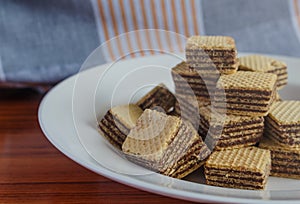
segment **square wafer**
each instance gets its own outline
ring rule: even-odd
[[[206,107],[202,107],[199,109],[200,115],[200,119],[199,134],[211,150],[219,150],[239,148],[253,145],[257,143],[261,138],[263,133],[264,125],[264,117],[260,116],[253,117],[221,114],[213,110],[208,106]]]
[[[239,70],[249,71],[265,73],[272,73],[277,75],[277,87],[278,89],[282,89],[287,83],[288,76],[287,71],[287,64],[279,60],[273,59],[273,58],[261,55],[250,55],[248,56],[244,56],[239,58]]]
[[[285,146],[283,146],[277,143],[273,140],[267,137],[263,137],[263,138],[260,142],[259,147],[262,148],[267,149],[271,151],[271,159],[272,161],[271,176],[290,178],[300,179],[300,149],[299,147],[293,148]]]
[[[236,72],[238,66],[237,53],[234,39],[230,37],[226,36],[193,36],[188,39],[186,45],[186,59],[189,66],[201,72],[206,73],[216,73],[225,74],[231,74]]]
[[[262,149],[255,147],[246,147],[244,148],[236,149],[220,151],[216,151],[212,153],[206,162],[205,167],[205,175],[207,184],[217,186],[235,188],[255,190],[264,189],[267,180],[270,173],[271,165],[271,156],[269,150]]]
[[[189,123],[185,122],[174,116],[169,116],[163,113],[154,110],[146,109],[137,122],[135,127],[131,130],[122,147],[123,151],[130,160],[162,174],[178,178],[182,178],[193,171],[204,163],[204,159],[208,156],[210,152],[201,138]]]
[[[265,132],[266,136],[270,137],[279,144],[292,147],[300,147],[300,101],[295,101],[292,100],[288,101],[277,101],[271,106],[270,111],[266,118],[265,128]]]
[[[161,83],[153,88],[153,89],[141,98],[136,104],[144,110],[147,109],[159,109],[165,112],[169,112],[174,108],[175,102],[175,97],[168,89],[163,83]]]
[[[267,115],[271,104],[272,104],[275,99],[276,95],[276,83],[277,77],[275,74],[265,73],[260,73],[244,71],[238,71],[237,73],[229,75],[222,75],[217,83],[217,86],[215,94],[214,106],[218,111],[227,112],[227,114],[241,115],[254,116],[263,116]],[[226,96],[226,101],[223,100]]]

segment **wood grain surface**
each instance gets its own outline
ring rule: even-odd
[[[0,162],[0,203],[187,203],[184,201],[153,194],[123,185],[108,179],[92,172],[79,165],[68,158],[58,151],[44,136],[39,126],[37,115],[38,107],[43,95],[31,89],[0,89],[0,149],[1,153]]]

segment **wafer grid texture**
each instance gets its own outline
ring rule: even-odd
[[[272,58],[260,55],[250,55],[248,56],[240,57],[239,60],[239,70],[268,73],[272,73],[277,75],[277,87],[278,89],[282,89],[287,83],[288,77],[287,69],[287,65],[283,62]]]
[[[187,62],[190,67],[194,68],[199,71],[215,73],[220,71],[220,74],[231,74],[236,72],[238,66],[237,53],[234,40],[233,38],[226,36],[192,36],[187,40],[186,47],[186,56]]]
[[[271,151],[271,159],[272,161],[271,176],[300,179],[300,149],[299,147],[293,148],[285,146],[283,146],[277,143],[272,139],[267,137],[264,137],[260,142],[259,147],[262,148],[267,149]]]
[[[271,106],[269,114],[266,118],[265,131],[265,135],[272,138],[273,140],[282,145],[293,147],[300,146],[300,101],[295,101],[289,100],[291,101],[280,101],[276,102]]]
[[[127,155],[130,160],[162,174],[178,178],[182,178],[196,169],[203,164],[205,159],[210,153],[210,151],[190,123],[181,120],[177,117],[173,116],[169,116],[163,113],[152,110],[146,109],[142,115],[138,120],[136,126],[131,130],[122,147],[123,152]]]
[[[126,138],[128,133],[129,133],[130,129],[134,127],[136,122],[138,118],[142,113],[142,109],[137,106],[133,104],[131,104],[127,105],[117,106],[107,111],[107,112],[104,116],[98,123],[98,129],[101,135],[105,138],[115,147],[120,150],[121,150],[122,145]]]
[[[228,115],[223,115],[213,110],[208,106],[199,109],[200,115],[199,134],[211,150],[221,150],[239,148],[253,145],[257,143],[260,139],[262,137],[264,125],[264,118],[259,116],[255,117],[244,116]]]
[[[268,113],[270,106],[276,98],[276,84],[277,76],[273,74],[265,73],[261,73],[242,71],[237,72],[237,73],[229,75],[222,75],[218,81],[216,90],[215,95],[214,107],[219,111],[227,111],[227,114],[241,115],[256,116],[264,116]],[[226,101],[223,100],[226,96]]]
[[[165,112],[170,112],[171,109],[174,108],[175,102],[176,101],[175,97],[168,89],[165,85],[161,83],[155,87],[138,101],[136,104],[144,110],[147,109],[158,109],[162,108]]]
[[[206,162],[205,167],[205,175],[207,184],[219,186],[224,187],[239,188],[244,189],[264,189],[267,180],[270,173],[271,163],[271,156],[269,150],[262,149],[255,147],[246,147],[244,148],[236,149],[220,151],[216,151],[212,153]]]

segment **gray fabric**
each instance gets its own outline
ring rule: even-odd
[[[90,1],[83,0],[2,0],[0,2],[0,54],[5,75],[7,81],[32,82],[56,82],[74,73],[76,73],[85,59],[99,44],[94,15]]]
[[[214,34],[221,35],[228,35],[235,38],[238,50],[241,51],[276,54],[295,56],[300,56],[300,45],[294,29],[289,8],[289,1],[277,0],[254,0],[250,1],[242,0],[205,0],[203,3],[203,12],[205,32],[208,35]]]

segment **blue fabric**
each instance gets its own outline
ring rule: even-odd
[[[296,18],[295,16],[291,17],[290,1],[274,0],[244,1],[245,0],[208,0],[203,2],[204,20],[205,34],[208,35],[214,34],[234,36],[236,42],[238,51],[242,51],[275,54],[279,54],[293,56],[300,56],[300,47],[299,40],[293,27],[292,17]]]
[[[0,0],[0,55],[5,76],[6,81],[15,82],[40,82],[47,83],[56,82],[72,74],[77,72],[83,62],[86,58],[99,44],[99,39],[97,33],[92,5],[89,1],[83,0]]]

